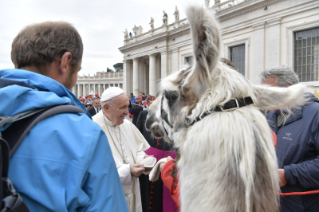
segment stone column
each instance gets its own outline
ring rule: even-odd
[[[167,59],[167,52],[161,52],[161,79],[165,78],[167,75],[167,64],[168,66]]]
[[[88,93],[85,94],[86,95],[90,94],[90,90],[91,90],[91,85],[90,85],[90,81],[88,81]],[[89,79],[90,80],[90,79]]]
[[[161,78],[161,59],[159,55],[157,58],[156,56],[156,83],[158,83]]]
[[[137,97],[139,94],[139,60],[138,58],[134,58],[133,61],[133,91],[132,91],[135,96]]]
[[[249,74],[253,75],[253,76],[248,78],[252,79],[253,83],[260,83],[260,76],[261,72],[265,69],[265,44],[264,40],[265,36],[265,23],[263,22],[252,26],[254,30],[253,33],[253,58],[253,69],[251,70],[255,70]]]
[[[150,55],[149,58],[149,94],[153,96],[157,95],[156,94],[156,59],[155,55]]]
[[[149,62],[147,62],[145,66],[145,94],[149,94]]]
[[[76,87],[77,93],[77,97],[81,96],[79,90],[79,84],[77,82]]]
[[[171,73],[175,72],[179,70],[179,56],[178,58],[179,51],[178,49],[174,49],[173,51],[172,49],[172,64]]]
[[[127,68],[128,68],[127,64],[127,60],[123,60],[123,89],[126,93],[127,94],[129,95],[131,91],[129,91],[129,87],[128,83],[129,79],[128,80],[128,75],[127,71],[128,72]]]
[[[138,68],[139,72],[139,92],[145,92],[145,62],[141,60],[140,59]]]
[[[267,21],[268,23],[268,35],[265,37],[268,38],[267,53],[268,58],[267,61],[266,68],[278,67],[280,64],[280,40],[280,26],[281,18],[280,18],[269,21]]]

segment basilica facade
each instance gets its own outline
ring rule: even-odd
[[[216,16],[220,23],[222,35],[221,55],[234,63],[238,71],[254,83],[260,83],[260,73],[266,69],[282,65],[291,66],[299,76],[301,82],[308,85],[314,90],[319,89],[319,0],[228,0],[224,1],[216,0],[213,2],[205,1],[207,6],[212,10],[216,12]],[[123,89],[129,94],[143,92],[147,94],[156,95],[157,84],[161,78],[192,64],[192,47],[190,29],[186,19],[179,20],[178,12],[172,22],[168,23],[171,18],[163,15],[163,25],[155,29],[151,26],[149,30],[145,33],[137,26],[133,36],[125,35],[124,45],[118,49],[123,53]]]
[[[123,73],[121,69],[119,72],[97,72],[96,74],[92,75],[88,75],[78,76],[76,85],[72,88],[72,91],[75,96],[80,97],[84,97],[87,95],[93,95],[97,94],[101,95],[106,88],[111,87],[118,87],[123,88]]]

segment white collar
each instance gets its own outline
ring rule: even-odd
[[[116,125],[105,116],[104,113],[102,113],[105,121],[105,124],[108,126],[113,127],[118,126]]]

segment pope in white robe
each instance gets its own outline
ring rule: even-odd
[[[107,136],[117,168],[125,196],[128,207],[130,212],[142,212],[139,180],[138,178],[145,170],[142,164],[138,163],[147,156],[144,151],[150,147],[148,143],[136,127],[129,121],[124,118],[128,113],[128,109],[129,99],[122,89],[116,87],[112,87],[105,90],[101,96],[102,110],[92,118],[98,124],[99,124]]]

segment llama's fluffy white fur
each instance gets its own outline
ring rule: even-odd
[[[219,28],[210,11],[201,7],[191,6],[186,12],[190,25],[192,34],[195,62],[194,66],[185,71],[174,73],[162,80],[159,90],[161,94],[154,103],[150,106],[146,126],[153,134],[160,135],[169,141],[174,141],[174,145],[180,148],[181,156],[178,166],[180,170],[180,189],[181,211],[193,212],[220,211],[254,212],[277,211],[279,207],[277,191],[279,191],[279,187],[276,156],[270,129],[264,116],[259,109],[268,110],[281,109],[289,112],[291,107],[297,107],[304,104],[307,100],[304,94],[306,88],[302,85],[295,85],[288,88],[276,88],[265,86],[255,86],[240,74],[219,61],[220,43],[220,35]],[[186,118],[191,122],[206,111],[219,105],[223,105],[232,98],[243,98],[248,96],[253,99],[254,104],[227,112],[215,112],[190,126],[185,125]],[[174,128],[166,127],[161,116],[161,100],[164,95],[162,108],[168,113],[168,119]],[[170,99],[171,92],[179,97],[176,99]]]

